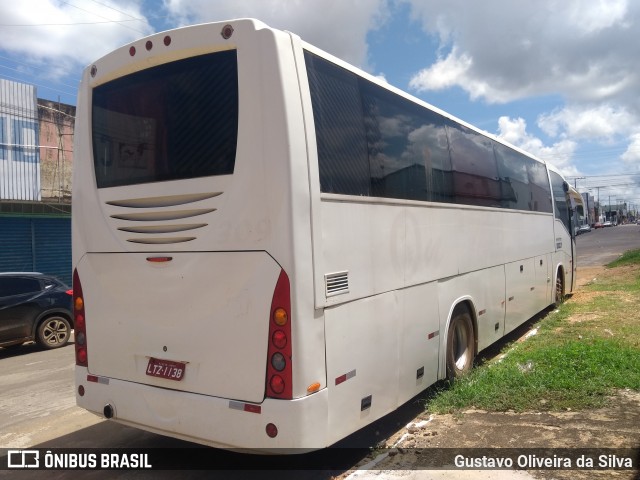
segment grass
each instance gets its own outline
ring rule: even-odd
[[[640,249],[627,253],[607,267],[601,276],[581,289],[570,299],[537,323],[538,333],[524,341],[507,346],[501,357],[488,361],[440,392],[430,400],[427,408],[433,413],[450,413],[471,408],[494,411],[555,410],[578,410],[603,406],[609,396],[619,389],[629,389],[640,391]]]

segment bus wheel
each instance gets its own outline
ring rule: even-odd
[[[454,311],[452,319],[449,326],[447,337],[446,358],[447,378],[451,380],[458,378],[469,372],[473,366],[474,356],[474,334],[471,316],[466,308],[461,308]]]
[[[562,272],[558,271],[556,279],[554,303],[556,307],[562,303],[564,299],[564,287],[562,277]]]

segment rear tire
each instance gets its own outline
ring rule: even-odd
[[[466,308],[457,308],[454,312],[449,326],[447,335],[446,358],[447,379],[452,380],[461,377],[469,372],[473,365],[475,354],[475,344],[473,324],[471,316]]]
[[[54,315],[44,319],[39,325],[37,331],[36,340],[39,345],[48,349],[58,348],[67,344],[70,338],[71,330],[70,322],[65,317],[58,315]]]
[[[564,289],[563,274],[561,270],[557,272],[554,299],[554,304],[557,308],[564,300]]]

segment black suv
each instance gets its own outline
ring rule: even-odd
[[[44,348],[56,348],[64,346],[69,340],[72,327],[72,290],[54,276],[31,272],[27,273],[0,273],[0,347],[8,347],[20,345],[25,342],[34,340]]]

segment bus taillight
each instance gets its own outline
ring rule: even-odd
[[[291,318],[290,283],[287,275],[282,269],[274,291],[270,313],[269,326],[269,339],[267,369],[266,392],[268,398],[292,399],[292,370],[291,359],[292,355],[291,340]]]
[[[76,365],[81,366],[88,366],[86,327],[85,307],[81,284],[77,270],[74,270],[73,279],[73,306],[75,342]]]

